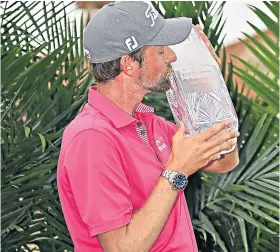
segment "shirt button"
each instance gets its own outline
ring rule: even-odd
[[[141,127],[140,126],[143,124],[141,122],[137,122],[137,126]]]

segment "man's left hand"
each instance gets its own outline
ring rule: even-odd
[[[212,45],[208,38],[203,31],[200,25],[196,25],[195,28],[197,32],[198,32],[200,36],[203,40],[207,46],[215,60],[216,60],[220,68],[221,66],[221,60],[216,53],[215,50]]]

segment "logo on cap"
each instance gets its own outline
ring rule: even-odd
[[[138,43],[135,38],[136,37],[132,36],[131,37],[126,39],[125,42],[129,50],[130,51],[131,51],[137,48],[138,47]]]
[[[156,11],[153,7],[149,5],[145,13],[146,18],[151,18],[152,22],[153,23],[149,26],[154,27],[155,23],[156,18],[157,20],[158,14],[157,9]]]
[[[85,55],[90,62],[91,60],[90,53],[88,49],[84,48]]]

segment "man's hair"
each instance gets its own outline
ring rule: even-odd
[[[89,63],[89,70],[92,75],[96,81],[96,82],[100,83],[104,83],[114,79],[117,76],[121,73],[120,63],[121,57],[120,58],[106,62],[102,63]],[[139,64],[141,68],[144,60],[144,52],[146,48],[146,46],[145,46],[127,55],[133,58],[133,59],[139,63]]]

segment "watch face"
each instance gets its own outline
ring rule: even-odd
[[[187,180],[185,176],[182,174],[177,174],[174,178],[173,182],[176,187],[180,189],[184,189],[187,184]]]

